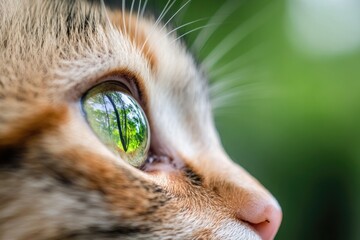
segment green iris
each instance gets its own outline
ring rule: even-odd
[[[149,146],[149,126],[145,114],[140,106],[129,94],[124,87],[114,83],[103,83],[90,90],[83,98],[82,105],[84,111],[88,122],[93,130],[97,135],[113,152],[117,153],[125,160],[135,167],[140,167],[146,159]]]

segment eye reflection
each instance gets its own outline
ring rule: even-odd
[[[103,142],[114,152],[118,153],[121,157],[132,165],[137,167],[141,166],[146,159],[147,153],[149,146],[149,127],[144,113],[139,104],[118,85],[111,83],[105,83],[94,88],[87,93],[83,101],[83,108],[86,114],[87,120],[94,131]]]

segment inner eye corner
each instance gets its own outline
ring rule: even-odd
[[[158,148],[152,144],[151,143],[146,160],[138,169],[147,173],[162,172],[170,172],[183,169],[184,165],[181,161],[171,154],[169,152],[165,151],[158,150]]]

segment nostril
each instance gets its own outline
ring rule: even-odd
[[[281,209],[277,203],[274,204],[270,204],[264,207],[258,206],[257,211],[248,211],[240,213],[238,216],[239,219],[250,224],[253,228],[263,240],[273,240],[280,226],[282,218],[282,213]]]
[[[274,239],[280,225],[282,217],[281,210],[279,213],[275,213],[272,215],[267,219],[262,222],[255,224],[251,224],[255,230],[263,240],[270,240]]]

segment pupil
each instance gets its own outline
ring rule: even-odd
[[[105,96],[109,101],[112,107],[114,112],[115,112],[116,120],[117,127],[119,134],[120,141],[122,145],[124,151],[127,152],[128,148],[128,143],[129,141],[127,127],[127,114],[124,102],[122,101],[121,97],[118,98],[120,106],[119,106],[121,110],[119,114],[119,112],[112,98],[109,94],[105,94]],[[105,102],[105,106],[106,108],[106,104]],[[121,113],[121,118],[120,116]]]

